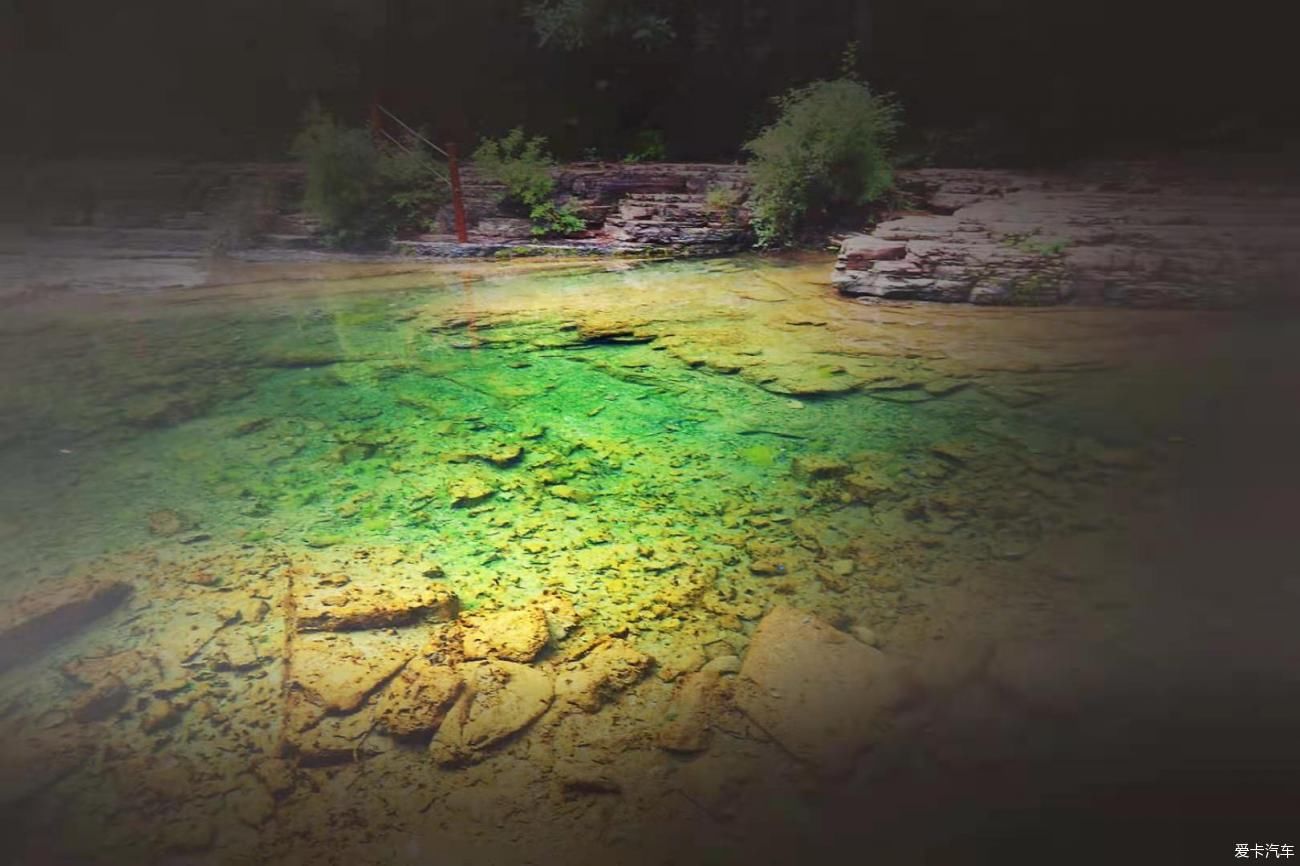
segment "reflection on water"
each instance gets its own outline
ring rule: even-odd
[[[1210,395],[1234,394],[1234,364],[1269,342],[1230,315],[863,306],[834,299],[819,282],[827,263],[735,261],[500,275],[433,269],[361,279],[272,282],[11,310],[0,330],[0,595],[10,600],[2,680],[5,791],[31,862],[60,853],[119,863],[192,856],[195,862],[275,862],[346,854],[350,862],[427,862],[432,852],[454,852],[466,862],[588,862],[597,850],[619,862],[684,862],[673,850],[641,845],[646,829],[671,821],[719,862],[748,861],[772,839],[794,844],[837,815],[816,806],[825,781],[774,798],[771,784],[887,773],[930,780],[1049,749],[1042,719],[1074,718],[1134,676],[1174,677],[1184,655],[1168,648],[1166,567],[1205,514],[1186,509],[1189,492],[1216,490],[1202,460],[1223,432]],[[749,647],[764,614],[782,603],[815,615],[889,670],[900,696],[825,734],[846,741],[831,767],[743,698]],[[130,599],[33,635],[23,622],[53,588],[74,594],[111,582],[130,585]],[[1201,646],[1235,627],[1228,614],[1196,621]],[[857,675],[811,655],[822,675]]]

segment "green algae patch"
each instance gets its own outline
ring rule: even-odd
[[[754,445],[740,449],[739,456],[747,463],[753,466],[766,469],[775,466],[780,453],[778,448],[768,445]]]

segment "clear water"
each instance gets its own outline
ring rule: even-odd
[[[536,744],[575,723],[548,716],[501,753],[454,773],[432,771],[424,751],[371,734],[369,759],[296,769],[280,789],[258,767],[280,767],[282,604],[284,563],[346,569],[357,562],[442,575],[467,611],[517,607],[545,591],[567,595],[583,614],[582,635],[622,634],[667,667],[694,649],[742,654],[761,610],[786,601],[911,661],[976,654],[1003,642],[1092,641],[1131,656],[1148,651],[1131,624],[1143,615],[1143,570],[1191,526],[1183,510],[1192,457],[1206,442],[1212,369],[1240,340],[1228,316],[1104,311],[1005,311],[857,305],[834,298],[824,284],[828,262],[737,260],[625,268],[430,269],[365,278],[277,281],[163,293],[84,296],[56,307],[12,307],[0,329],[0,593],[12,599],[71,576],[123,577],[136,587],[128,606],[4,673],[0,688],[14,767],[50,749],[76,758],[14,794],[32,848],[103,858],[186,856],[205,863],[287,860],[337,847],[357,862],[424,862],[432,802],[468,838],[507,815],[540,834],[542,813],[569,839],[588,818],[540,807],[524,789],[544,784],[564,755]],[[625,733],[657,724],[673,686],[653,676],[583,726],[586,750],[606,761],[635,752],[639,773],[677,760],[650,747],[628,747]],[[131,696],[105,718],[83,723],[67,714],[82,689],[62,667],[77,659],[156,652],[169,658],[123,674]],[[212,650],[236,632],[255,642],[260,660],[251,671],[224,667]],[[224,609],[252,598],[270,602],[262,623],[223,626]],[[174,705],[177,717],[155,730],[145,723],[156,697]],[[470,779],[493,791],[494,805],[461,801]],[[490,782],[505,767],[528,773],[523,789]],[[623,797],[616,813],[633,822],[643,806]],[[396,786],[412,794],[401,802],[382,792]]]

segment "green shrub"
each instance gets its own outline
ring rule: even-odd
[[[474,152],[473,161],[477,169],[486,177],[506,185],[508,198],[527,208],[534,236],[568,235],[584,230],[585,223],[565,206],[557,205],[552,199],[556,183],[551,173],[555,163],[548,152],[546,138],[538,136],[528,138],[522,128],[515,128],[500,140],[484,139]]]
[[[531,207],[529,214],[532,225],[531,233],[536,237],[565,236],[576,234],[586,229],[586,222],[565,206],[557,206],[554,202],[546,201]]]
[[[411,141],[401,146],[376,146],[367,129],[342,127],[327,113],[314,104],[307,112],[304,125],[294,142],[291,152],[306,165],[306,185],[303,204],[305,211],[319,219],[330,243],[346,247],[370,245],[389,239],[397,231],[407,229],[427,230],[436,207],[447,199],[447,191],[431,157]]]
[[[777,120],[744,146],[752,157],[751,169],[754,186],[749,199],[760,246],[786,245],[795,239],[802,229],[840,208],[867,205],[889,190],[894,180],[889,148],[899,126],[899,106],[888,97],[872,93],[866,84],[846,75],[836,80],[815,82],[792,90],[774,100],[781,111]]]

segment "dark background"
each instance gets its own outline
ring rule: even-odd
[[[741,142],[772,116],[769,98],[792,85],[837,74],[846,43],[858,42],[857,71],[877,89],[894,92],[905,106],[909,132],[901,146],[916,158],[984,164],[1045,162],[1082,155],[1125,155],[1193,148],[1272,148],[1290,138],[1298,123],[1293,39],[1270,3],[1246,2],[1205,7],[1169,2],[975,0],[582,0],[593,9],[593,29],[580,47],[541,41],[526,0],[0,0],[0,93],[5,151],[46,155],[171,156],[214,158],[279,158],[313,94],[340,117],[360,125],[374,93],[401,115],[465,146],[519,124],[548,136],[561,158],[624,156],[647,129],[661,132],[670,159],[737,159]],[[637,13],[667,23],[670,33],[652,38],[637,30]]]

